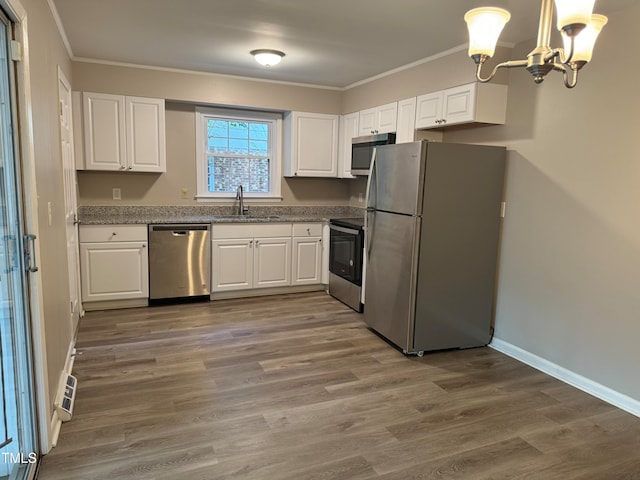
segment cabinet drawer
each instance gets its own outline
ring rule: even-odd
[[[81,225],[79,231],[79,238],[81,243],[100,242],[115,242],[138,241],[147,242],[147,225]]]
[[[293,237],[315,237],[322,236],[322,223],[294,223],[293,226]]]
[[[292,228],[290,223],[280,223],[276,224],[212,224],[211,239],[257,238],[278,237],[291,237]]]

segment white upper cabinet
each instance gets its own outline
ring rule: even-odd
[[[166,172],[165,112],[164,100],[139,97],[125,97],[126,117],[125,123],[127,127],[126,143],[127,149],[127,169],[140,172]]]
[[[340,120],[340,132],[338,164],[338,177],[343,178],[356,178],[351,173],[352,139],[359,136],[359,113],[355,112],[347,115],[343,115]]]
[[[85,148],[83,152],[78,152],[78,169],[117,171],[156,172],[166,172],[165,118],[164,99],[159,99],[84,92],[82,96],[82,122],[76,122],[76,126],[82,125],[84,141],[81,145]]]
[[[125,100],[124,96],[94,93],[84,93],[83,100],[84,138],[85,168],[89,170],[122,170],[126,168],[125,112]]]
[[[438,123],[442,117],[443,91],[439,91],[423,95],[417,97],[417,105],[415,127],[418,128],[426,128],[439,125]]]
[[[397,127],[397,122],[398,102],[391,103],[368,109],[359,112],[359,136],[364,136],[368,135],[395,132]]]
[[[507,85],[487,84],[474,82],[469,84],[430,93],[417,97],[416,129],[433,128],[440,128],[448,126],[469,123],[504,124],[506,117]]]
[[[289,177],[293,176],[314,177],[338,177],[338,133],[339,119],[338,115],[298,112],[287,112],[284,119],[285,136],[284,155],[284,176]]]
[[[405,143],[414,141],[415,137],[416,107],[416,97],[398,101],[397,116],[396,143]]]

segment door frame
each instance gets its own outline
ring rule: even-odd
[[[38,220],[36,179],[32,116],[32,97],[31,92],[27,14],[20,0],[0,0],[0,4],[13,23],[15,39],[21,46],[21,59],[15,63],[15,87],[18,106],[16,141],[19,148],[18,159],[21,165],[23,189],[23,210],[25,231],[36,236],[34,244],[35,259],[41,258],[40,252]],[[28,273],[29,287],[28,298],[31,317],[31,329],[33,352],[36,416],[40,454],[44,455],[49,452],[52,446],[52,428],[55,424],[49,420],[53,415],[53,407],[49,392],[44,318],[43,313],[44,309],[41,274]]]

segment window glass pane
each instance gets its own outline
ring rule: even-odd
[[[264,123],[251,123],[250,126],[250,138],[258,140],[267,140],[269,132],[269,125]]]
[[[249,155],[265,156],[269,155],[268,154],[268,142],[260,140],[251,140],[249,143]]]
[[[221,138],[209,137],[208,150],[216,153],[224,153],[228,152],[229,148],[228,139],[226,138]]]
[[[208,191],[214,193],[235,193],[240,184],[246,193],[269,193],[270,189],[270,159],[266,158],[242,158],[218,156],[208,156]]]
[[[228,121],[224,120],[216,119],[209,119],[208,122],[208,132],[209,136],[222,137],[228,137]]]
[[[248,144],[247,140],[243,139],[237,139],[229,138],[229,153],[237,154],[241,154],[248,155]]]
[[[248,123],[244,122],[232,121],[229,124],[229,137],[231,138],[244,139],[248,139],[249,133]]]

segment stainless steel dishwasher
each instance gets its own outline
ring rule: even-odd
[[[206,296],[210,295],[211,265],[210,224],[165,224],[163,225],[149,225],[149,278],[150,300]]]

